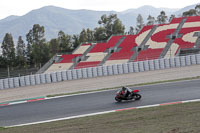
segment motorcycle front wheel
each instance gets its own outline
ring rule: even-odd
[[[115,98],[115,99],[117,102],[121,102],[122,100],[116,97]]]
[[[139,94],[135,94],[135,100],[140,100],[142,96]]]

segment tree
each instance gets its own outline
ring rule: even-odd
[[[185,17],[192,16],[196,16],[197,14],[196,10],[195,9],[191,9],[188,11],[183,12],[182,16]]]
[[[150,15],[149,15],[147,19],[148,23],[147,21],[147,25],[154,25],[155,21],[155,18]]]
[[[33,46],[32,35],[32,30],[30,30],[29,33],[26,34],[27,47],[26,48],[26,60],[28,66],[29,64],[29,66],[33,64],[33,51],[32,44]]]
[[[15,49],[13,39],[12,34],[6,33],[2,43],[1,49],[2,47],[2,56],[6,61],[7,59],[6,65],[8,66],[12,66],[10,67],[14,66],[15,60]]]
[[[169,22],[173,21],[172,20],[175,16],[176,15],[172,14],[169,19]]]
[[[134,27],[132,26],[130,26],[128,33],[128,34],[133,35],[134,33]]]
[[[200,14],[200,4],[199,4],[195,6],[196,14],[197,15],[199,16]]]
[[[94,31],[89,29],[88,27],[86,34],[87,32],[87,41],[90,42],[95,40],[94,35]]]
[[[99,38],[98,39],[103,37],[104,38],[103,36],[105,36],[105,39],[104,40],[109,38],[112,34],[124,34],[125,28],[125,27],[122,23],[118,17],[117,19],[117,14],[111,14],[108,16],[104,14],[103,16],[102,14],[100,21],[99,19],[98,24],[101,26],[97,28],[95,28],[96,33],[93,34],[95,34],[95,38]],[[98,34],[102,37],[97,37],[98,35]]]
[[[87,42],[88,40],[87,35],[87,31],[84,29],[83,29],[80,34],[79,38],[80,42]]]
[[[162,12],[161,10],[160,15],[158,15],[157,20],[158,24],[165,24],[166,23],[168,18],[163,10]]]
[[[124,34],[125,30],[125,27],[119,19],[117,18],[114,22],[113,27],[111,31],[112,31],[111,34],[111,35],[114,34]]]
[[[51,57],[55,55],[55,54],[59,52],[59,46],[58,41],[55,37],[54,39],[51,39],[49,43],[49,49],[51,56],[50,54]]]
[[[73,35],[72,39],[73,39],[72,45],[74,46],[72,46],[73,48],[74,49],[79,46],[81,42],[80,43],[79,36],[80,35]]]
[[[6,68],[7,66],[7,64],[5,58],[3,58],[0,54],[0,68]]]
[[[107,39],[107,35],[105,31],[105,28],[101,26],[96,28],[95,27],[95,31],[94,36],[96,41],[100,41],[105,40]]]
[[[136,33],[137,33],[143,28],[144,24],[143,18],[141,14],[138,14],[137,21]]]
[[[46,54],[44,50],[45,46],[46,42],[45,44],[44,32],[45,34],[44,26],[40,26],[39,24],[34,24],[33,27],[26,36],[27,38],[28,45],[27,48],[27,56],[30,64],[33,63],[34,63],[36,67],[37,66],[42,65],[40,64],[45,62],[41,62],[45,59],[42,59],[47,57],[45,57],[47,53]]]
[[[16,49],[17,61],[17,63],[19,67],[24,67],[26,64],[26,57],[25,59],[26,54],[25,51],[26,53],[25,44],[23,40],[22,41],[22,36],[19,36]]]
[[[71,51],[70,47],[71,49],[71,36],[70,36],[66,34],[62,31],[61,30],[58,34],[58,44],[60,49],[58,50],[61,52],[67,52]]]

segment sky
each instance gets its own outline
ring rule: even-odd
[[[12,15],[16,15],[21,16],[25,14],[34,9],[37,9],[46,6],[52,5],[69,9],[85,9],[106,11],[110,10],[119,11],[123,11],[132,8],[137,8],[146,5],[150,5],[158,8],[162,7],[167,8],[182,8],[186,6],[191,5],[198,3],[200,2],[196,0],[0,0],[0,19],[2,19],[8,16]]]

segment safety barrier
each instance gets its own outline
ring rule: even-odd
[[[27,76],[17,77],[4,79],[0,79],[0,90],[5,89],[21,87],[33,85],[36,85],[48,83],[54,83],[63,81],[81,79],[99,77],[103,76],[120,75],[118,74],[134,73],[141,72],[155,70],[166,69],[176,67],[181,67],[193,65],[198,64],[200,64],[200,54],[195,54],[197,55],[192,55],[175,57],[167,59],[168,58],[162,59],[148,60],[136,62],[131,62],[123,64],[117,64],[106,66],[91,67],[87,68],[69,70],[58,72],[31,75]]]

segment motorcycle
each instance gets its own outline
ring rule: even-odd
[[[117,102],[121,102],[123,100],[132,100],[132,99],[136,100],[140,100],[142,96],[139,94],[139,90],[132,90],[128,97],[124,97],[121,90],[119,90],[116,94],[115,99]]]

